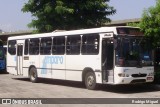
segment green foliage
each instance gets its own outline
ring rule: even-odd
[[[155,7],[151,7],[143,11],[145,12],[143,13],[142,18],[140,23],[140,27],[146,36],[150,37],[151,38],[153,42],[153,46],[158,47],[156,46],[160,46],[160,0],[157,0],[156,5]]]
[[[76,29],[85,28],[98,27],[103,26],[106,22],[110,22],[111,20],[108,18],[106,16],[115,14],[116,10],[112,7],[107,4],[110,0],[29,0],[28,3],[25,4],[22,9],[23,12],[31,12],[31,13],[34,18],[30,24],[27,26],[32,27],[37,29],[37,32],[49,32],[57,29],[64,30]]]
[[[132,22],[131,23],[127,23],[127,26],[140,27],[140,23],[136,23]]]

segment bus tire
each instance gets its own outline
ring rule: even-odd
[[[85,85],[87,89],[92,90],[96,89],[97,88],[96,79],[94,72],[87,72],[85,76]]]
[[[29,72],[30,81],[34,83],[38,82],[38,80],[37,69],[34,67],[32,67]]]

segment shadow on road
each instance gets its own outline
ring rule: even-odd
[[[84,84],[80,82],[71,81],[65,80],[50,79],[45,79],[39,78],[38,83],[41,83],[42,85],[45,84],[56,85],[70,87],[72,87],[75,88],[73,87],[78,88],[85,88]],[[13,78],[11,79],[17,80],[26,81],[30,82],[30,79],[28,78]]]
[[[3,74],[10,74],[6,71],[0,71],[0,75]]]
[[[158,86],[155,84],[132,84],[128,85],[103,85],[101,88],[102,91],[111,92],[125,94],[129,94],[140,93],[149,92],[153,92],[160,91],[160,85]]]
[[[82,88],[85,88],[84,84],[80,82],[70,81],[66,80],[62,80],[50,79],[40,79],[39,82],[42,83],[54,85],[60,85],[68,87]]]
[[[160,85],[158,86],[154,84],[134,84],[130,85],[99,85],[99,89],[98,87],[97,91],[103,91],[117,93],[125,94],[140,93],[149,92],[160,91]],[[84,84],[80,82],[68,81],[64,80],[48,79],[39,79],[38,83],[41,83],[42,85],[45,84],[56,85],[70,87],[76,88],[80,88],[84,89],[86,88]],[[29,78],[13,78],[14,80],[18,80],[30,82]]]

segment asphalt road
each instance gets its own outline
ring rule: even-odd
[[[0,77],[0,98],[160,98],[160,87],[157,85],[150,84],[140,85],[122,85],[118,86],[106,85],[101,85],[101,87],[97,90],[87,90],[83,84],[79,82],[67,81],[60,80],[46,79],[40,79],[39,83],[31,83],[28,78],[25,78],[20,76],[16,76],[9,74],[2,74],[1,72]],[[113,106],[120,106],[117,104],[113,104],[109,105],[103,104],[59,104],[53,104],[51,105],[47,104],[45,106],[64,107],[62,106],[73,107],[77,107],[81,106],[88,107],[92,106],[96,107],[100,106],[104,107],[108,106],[112,107]],[[139,105],[139,104],[132,104],[129,106],[138,107]],[[154,106],[160,106],[158,105],[140,105],[141,106],[149,106],[147,107]],[[30,105],[36,107],[40,106],[44,106],[45,105]],[[23,106],[21,105],[12,105],[13,106],[18,107]],[[127,107],[129,105],[127,104],[122,105]],[[22,105],[24,106],[28,107],[28,105]],[[0,106],[4,107],[4,105],[1,105]],[[6,106],[10,106],[10,105],[5,105]]]

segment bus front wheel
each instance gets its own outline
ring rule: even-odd
[[[87,89],[92,90],[96,89],[97,87],[95,74],[92,72],[88,72],[87,74],[86,72],[85,79],[85,85]]]
[[[33,66],[30,70],[29,74],[30,78],[30,81],[34,83],[36,83],[38,81],[38,77],[36,68],[34,67]]]

